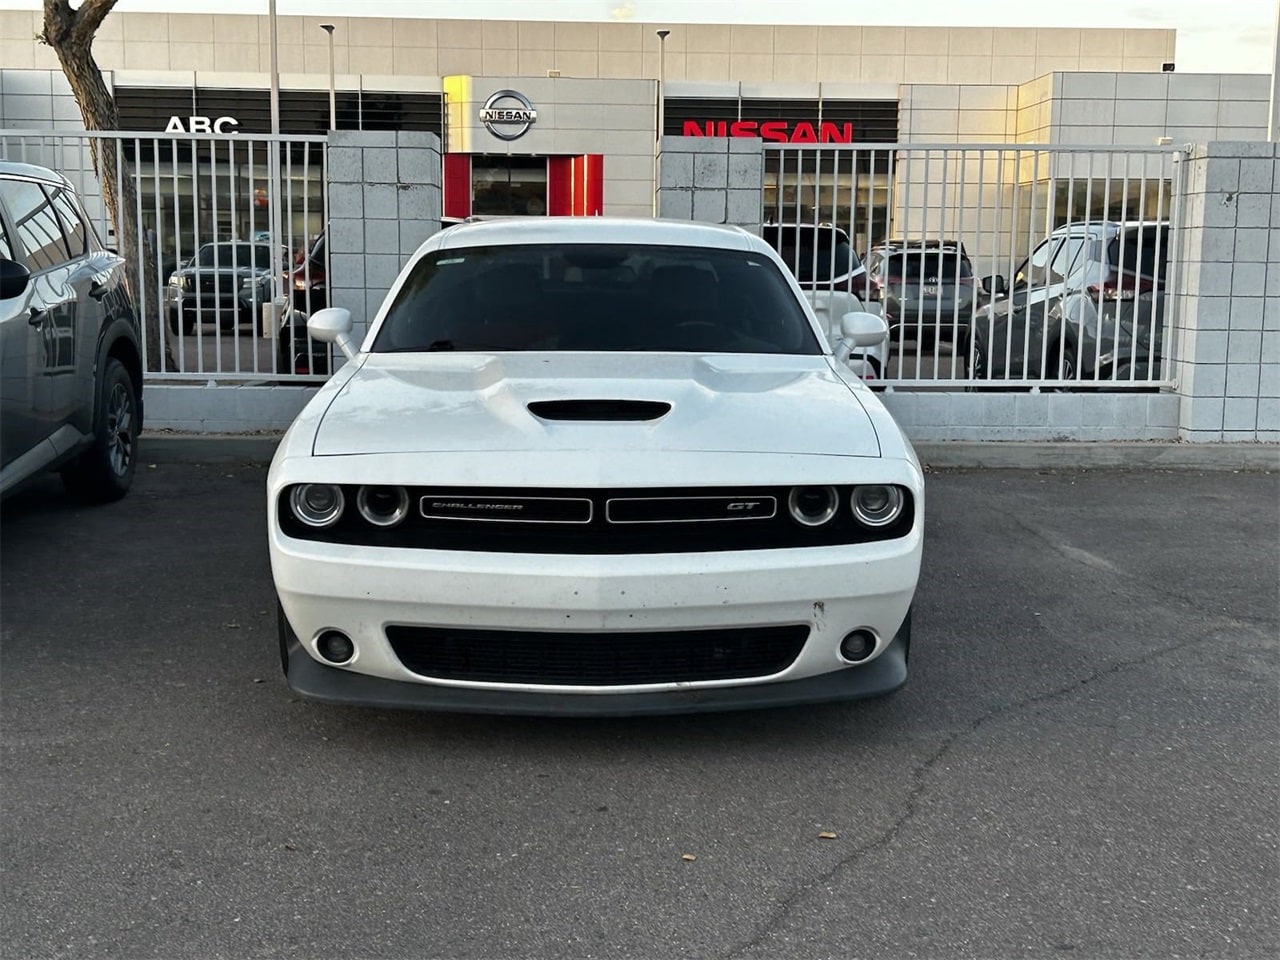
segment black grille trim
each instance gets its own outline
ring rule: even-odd
[[[586,524],[592,522],[593,504],[589,498],[521,497],[486,497],[447,495],[425,495],[419,500],[419,514],[423,519],[476,522],[521,523],[557,523]]]
[[[590,523],[502,522],[487,523],[464,519],[423,518],[417,511],[395,528],[381,529],[366,523],[350,505],[355,504],[359,486],[343,485],[348,508],[336,524],[324,529],[307,528],[292,515],[288,500],[290,488],[282,490],[278,504],[278,521],[285,535],[297,539],[392,548],[452,550],[520,554],[577,555],[674,554],[825,546],[890,540],[906,536],[914,525],[914,501],[909,489],[899,486],[904,498],[904,511],[894,523],[878,528],[867,528],[856,521],[849,503],[852,486],[838,486],[839,504],[834,518],[824,526],[808,528],[793,521],[784,505],[791,487],[624,488],[590,490],[567,488],[408,488],[412,502],[420,505],[422,498],[487,498],[525,500],[540,498],[589,500],[593,508]],[[606,514],[609,501],[662,498],[693,500],[701,498],[772,501],[778,505],[772,517],[754,522],[667,520],[639,523],[610,522]]]
[[[628,633],[585,633],[482,630],[391,625],[385,629],[388,640],[404,668],[423,677],[444,680],[595,687],[760,678],[778,674],[795,662],[808,638],[809,625]]]
[[[737,497],[638,497],[610,499],[605,503],[606,519],[613,524],[658,523],[689,523],[758,520],[771,520],[777,513],[777,500],[771,496]]]

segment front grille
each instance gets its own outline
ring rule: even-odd
[[[901,517],[886,527],[868,528],[855,520],[849,502],[851,487],[838,487],[839,503],[833,520],[819,527],[804,527],[793,520],[786,506],[791,487],[606,489],[526,488],[407,488],[414,510],[395,528],[377,528],[365,522],[354,508],[360,487],[343,486],[347,509],[335,525],[321,530],[303,525],[291,512],[288,489],[283,490],[277,506],[282,532],[293,538],[368,546],[527,554],[600,555],[709,552],[823,546],[887,540],[907,535],[914,524],[911,491],[900,487],[905,502]]]
[[[429,678],[484,682],[577,686],[603,686],[742,679],[768,676],[779,673],[793,663],[808,638],[809,626],[798,625],[706,630],[632,633],[552,633],[419,627],[394,625],[386,627],[386,635],[399,661],[413,673]]]
[[[198,280],[198,287],[201,293],[218,293],[226,295],[235,293],[238,287],[238,279],[232,275],[199,275]]]

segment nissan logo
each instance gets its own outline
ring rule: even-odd
[[[529,99],[517,91],[507,89],[495,92],[486,100],[479,114],[480,121],[493,136],[505,141],[513,141],[525,135],[537,119],[537,113]]]

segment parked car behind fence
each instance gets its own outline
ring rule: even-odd
[[[1011,291],[978,314],[971,339],[962,347],[971,380],[1051,379],[1074,380],[1148,380],[1158,378],[1164,345],[1165,288],[1169,273],[1172,243],[1168,222],[1127,223],[1100,221],[1062,226],[1039,244],[1019,267]],[[991,284],[1000,291],[1004,279],[996,276]]]
[[[970,261],[963,245],[952,241],[924,240],[896,240],[874,245],[868,253],[867,264],[871,279],[871,298],[880,302],[893,339],[913,341],[930,346],[937,340],[955,343],[963,341],[978,301],[978,292]]]
[[[761,237],[776,250],[798,282],[831,342],[839,338],[841,319],[847,313],[863,311],[878,312],[878,308],[866,300],[868,285],[867,272],[845,231],[830,224],[808,223],[765,223],[761,230]],[[888,340],[881,344],[857,349],[849,358],[849,366],[866,381],[882,378],[886,369]]]

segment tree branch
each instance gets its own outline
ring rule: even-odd
[[[74,26],[76,17],[75,11],[71,8],[69,0],[44,0],[44,28],[38,39],[44,44],[56,47],[65,42]]]
[[[91,44],[94,36],[103,21],[116,4],[117,0],[83,0],[75,15],[75,24],[74,29],[85,42]],[[50,2],[58,2],[58,0],[46,0],[46,5]],[[70,0],[61,0],[65,3]]]

